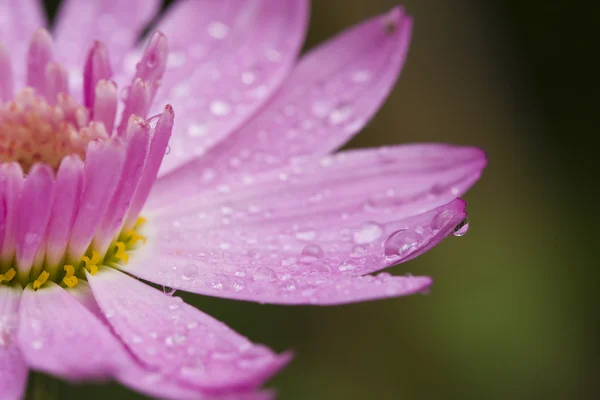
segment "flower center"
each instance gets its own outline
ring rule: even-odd
[[[58,283],[64,287],[72,288],[78,285],[80,280],[86,280],[86,271],[94,276],[98,272],[99,266],[118,267],[119,265],[128,264],[130,253],[138,248],[140,244],[146,244],[146,237],[140,233],[146,221],[144,217],[138,217],[137,221],[133,228],[122,231],[104,254],[100,254],[96,249],[90,248],[83,257],[81,257],[78,263],[65,264],[58,268],[50,265],[43,265],[40,272],[32,270],[29,281],[20,282],[25,285],[32,283],[32,288],[36,290],[40,289],[46,282],[51,281]],[[0,284],[12,284],[17,277],[17,270],[15,266],[9,266],[8,270],[0,275]]]
[[[36,163],[44,163],[57,170],[61,161],[65,156],[75,154],[84,160],[85,150],[89,142],[96,139],[106,139],[108,136],[102,123],[90,122],[87,109],[81,106],[71,97],[65,94],[58,94],[56,105],[50,105],[44,96],[39,96],[33,88],[24,88],[14,99],[5,104],[0,106],[0,162],[6,162],[15,161],[20,164],[25,174]]]

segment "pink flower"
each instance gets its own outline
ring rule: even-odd
[[[279,355],[264,346],[254,344],[202,312],[134,278],[199,294],[266,303],[330,305],[407,295],[428,290],[431,278],[370,274],[423,253],[452,233],[460,235],[466,230],[465,202],[457,198],[478,179],[486,161],[479,149],[437,144],[422,144],[344,151],[330,156],[366,124],[392,89],[406,56],[413,21],[399,8],[354,27],[296,60],[307,26],[308,2],[303,0],[209,1],[180,1],[169,9],[144,47],[135,46],[137,35],[157,12],[158,0],[64,0],[52,39],[39,4],[33,0],[4,0],[0,8],[0,256],[0,399],[21,398],[29,368],[70,380],[113,379],[153,397],[182,399],[263,399],[272,395],[257,389],[290,360],[290,353]]]

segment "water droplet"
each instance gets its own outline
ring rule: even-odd
[[[269,267],[261,266],[262,267],[258,267],[254,272],[253,275],[256,280],[269,281],[273,281],[277,279],[276,273],[270,268]]]
[[[454,228],[453,233],[453,235],[458,237],[462,236],[466,234],[469,228],[469,221],[467,217],[466,217]]]
[[[185,64],[186,58],[186,54],[183,52],[171,52],[173,53],[169,53],[167,61],[167,66],[172,68],[173,67],[179,67]]]
[[[206,125],[197,123],[191,123],[188,129],[188,135],[191,137],[200,137],[206,135],[207,131],[207,129]]]
[[[224,116],[228,115],[231,111],[231,106],[227,103],[223,101],[222,101],[214,100],[216,101],[211,101],[209,108],[212,113],[217,116]]]
[[[357,245],[353,247],[351,253],[350,252],[350,257],[356,258],[365,256],[367,254],[367,250],[364,246],[358,245]]]
[[[346,262],[347,263],[344,263],[338,267],[338,270],[341,272],[349,271],[355,269],[356,266],[354,264]]]
[[[454,211],[450,210],[444,210],[435,215],[435,216],[432,221],[431,225],[433,230],[439,230],[443,228],[449,223],[453,220],[456,215]]]
[[[345,122],[352,116],[353,112],[351,107],[347,104],[343,104],[333,109],[329,115],[329,122],[333,125],[337,125],[341,124]]]
[[[325,263],[321,261],[316,261],[318,262],[315,262],[310,265],[310,269],[312,272],[321,273],[326,273],[331,272],[331,267]]]
[[[383,231],[382,227],[378,223],[374,222],[366,222],[360,227],[358,231],[355,232],[353,237],[355,243],[360,244],[365,244],[370,243],[378,239],[381,235]]]
[[[183,269],[182,275],[182,279],[186,280],[187,281],[192,280],[197,275],[198,271],[198,266],[197,266],[193,264],[187,264]]]
[[[40,236],[39,234],[31,232],[27,233],[26,233],[24,237],[25,244],[29,245],[33,245],[34,244],[39,240]]]
[[[365,70],[360,70],[352,73],[351,78],[354,82],[361,83],[368,82],[371,78],[371,74],[369,71]]]
[[[322,248],[318,245],[314,244],[309,244],[303,248],[301,255],[304,257],[304,256],[309,257],[320,258],[323,256],[324,252]]]
[[[243,83],[249,85],[255,82],[256,78],[256,74],[252,71],[244,71],[241,76],[241,79]]]
[[[420,237],[416,232],[405,229],[402,229],[391,234],[386,241],[384,245],[384,252],[387,257],[397,258],[398,257],[403,258],[409,255],[418,249],[420,244]]]
[[[219,40],[223,39],[228,35],[229,31],[229,27],[225,24],[221,22],[217,21],[213,21],[215,22],[211,22],[207,27],[207,30],[210,36],[214,38]]]
[[[43,348],[43,342],[39,340],[36,340],[32,342],[31,345],[34,350],[39,350]]]
[[[310,230],[306,231],[301,231],[296,233],[296,238],[300,240],[309,241],[314,240],[316,237],[316,232],[313,230]]]

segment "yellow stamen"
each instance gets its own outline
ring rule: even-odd
[[[0,274],[0,283],[5,282],[3,281],[9,282],[13,279],[16,274],[16,272],[14,268],[10,268],[6,273],[2,274]]]
[[[92,254],[91,260],[88,256],[83,256],[80,260],[84,262],[84,267],[93,275],[95,275],[98,271],[98,264],[101,260],[100,256],[98,252],[94,250]]]
[[[50,275],[48,272],[44,271],[42,271],[40,275],[38,277],[33,283],[33,289],[36,290],[37,290],[46,282]]]
[[[139,216],[136,221],[135,226],[135,228],[138,228],[145,224],[147,221],[147,219],[141,216]]]
[[[146,244],[146,238],[144,235],[140,235],[134,230],[132,229],[126,232],[125,231],[125,236],[129,238],[126,243],[127,246],[131,246],[135,245],[138,241],[140,241],[144,244]]]
[[[65,264],[64,269],[66,273],[65,277],[63,279],[63,283],[70,288],[71,288],[75,287],[78,283],[78,279],[75,275],[74,277],[75,271],[74,266],[70,265],[66,265]]]
[[[120,260],[128,264],[129,256],[125,251],[126,247],[124,242],[118,241],[120,242],[116,242],[116,252],[115,257]]]

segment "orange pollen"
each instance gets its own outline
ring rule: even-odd
[[[89,114],[86,108],[80,105],[71,97],[65,94],[59,94],[55,105],[51,105],[43,96],[38,96],[33,88],[25,88],[6,104],[0,104],[0,162],[6,162],[15,161],[20,164],[24,172],[28,171],[34,163],[45,163],[56,170],[65,156],[75,154],[84,159],[86,147],[89,142],[98,139],[106,139],[107,135],[103,123],[89,122]]]

